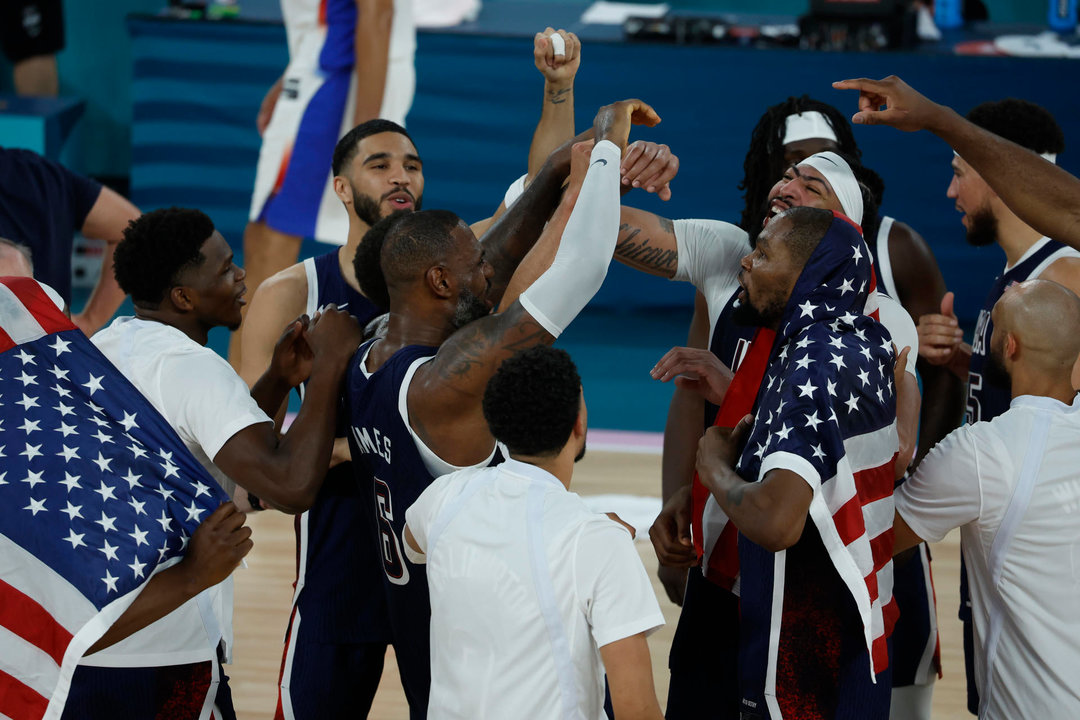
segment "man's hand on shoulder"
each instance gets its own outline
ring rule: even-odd
[[[337,309],[336,305],[331,304],[314,316],[304,333],[304,337],[311,349],[314,359],[319,360],[323,358],[338,362],[344,365],[348,363],[363,339],[363,329],[354,317],[346,311]]]

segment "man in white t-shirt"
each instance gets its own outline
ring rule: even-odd
[[[968,572],[974,625],[975,677],[980,697],[979,718],[1080,718],[1080,689],[1075,678],[1080,655],[1080,623],[1076,611],[1080,585],[1080,485],[1080,403],[1069,377],[1080,350],[1080,298],[1064,287],[1048,280],[1031,280],[1007,289],[992,311],[993,329],[987,373],[1011,389],[1011,406],[992,420],[961,426],[932,449],[909,480],[895,491],[895,552],[924,540],[936,543],[955,527],[961,527],[962,548]]]
[[[483,400],[484,415],[494,436],[508,448],[510,460],[495,467],[471,468],[438,478],[406,512],[406,554],[414,563],[426,563],[431,599],[431,667],[429,718],[604,718],[604,676],[606,671],[616,718],[662,718],[653,683],[646,635],[665,622],[627,528],[588,509],[578,496],[568,492],[575,461],[584,455],[587,417],[579,375],[566,352],[540,345],[504,361],[487,386]]]
[[[94,343],[167,420],[187,446],[230,495],[240,485],[239,499],[250,493],[287,512],[301,512],[312,504],[330,459],[338,391],[348,361],[362,336],[355,320],[334,308],[311,320],[303,317],[286,328],[269,369],[251,391],[224,359],[205,346],[210,328],[224,326],[234,329],[239,325],[245,272],[234,264],[230,247],[207,216],[196,210],[169,208],[145,214],[130,224],[116,250],[114,265],[119,285],[132,297],[136,316],[120,318],[94,336]],[[64,718],[154,717],[165,708],[187,708],[169,717],[201,717],[216,709],[216,717],[232,717],[231,702],[217,661],[229,661],[231,650],[232,585],[231,578],[191,598],[133,606],[142,629],[110,647],[83,658],[75,674]],[[279,436],[267,412],[277,409],[291,388],[307,378],[307,400],[288,434]]]

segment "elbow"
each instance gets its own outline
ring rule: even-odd
[[[297,515],[307,511],[314,505],[318,491],[317,487],[294,488],[285,486],[280,481],[274,483],[273,488],[268,488],[257,494],[263,500],[275,509],[286,514]]]
[[[750,537],[754,542],[769,552],[780,552],[789,548],[796,544],[802,535],[806,520],[805,515],[794,521],[790,518],[774,515],[768,523],[763,526],[757,537]]]

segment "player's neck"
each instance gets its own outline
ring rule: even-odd
[[[456,330],[449,321],[440,324],[436,319],[435,313],[419,310],[411,306],[390,309],[386,333],[382,341],[376,344],[372,351],[372,358],[376,366],[380,366],[392,354],[405,347],[415,345],[438,347]]]
[[[540,468],[553,476],[560,481],[565,488],[569,490],[574,467],[573,454],[566,454],[565,450],[557,456],[533,456],[510,454],[511,459]]]
[[[135,317],[145,320],[157,322],[176,328],[195,342],[203,346],[207,345],[209,328],[204,327],[202,323],[198,321],[191,316],[160,309],[150,309],[135,307]]]
[[[362,221],[354,219],[350,222],[347,241],[338,251],[338,261],[341,273],[347,284],[362,295],[363,293],[356,276],[353,262],[358,248],[364,236],[370,227]]]
[[[1013,267],[1037,241],[1042,238],[1042,234],[1028,226],[1014,214],[1006,209],[998,214],[997,221],[997,227],[998,243],[1006,254],[1008,267]]]

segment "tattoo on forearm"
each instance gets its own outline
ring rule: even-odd
[[[678,257],[678,251],[649,245],[651,241],[648,237],[639,237],[642,232],[641,228],[635,228],[624,222],[619,229],[620,235],[616,245],[615,254],[618,258],[641,267],[673,272],[677,267]],[[664,221],[670,224],[670,220],[660,219]]]
[[[547,91],[547,100],[552,104],[561,104],[572,98],[568,97],[572,92],[572,88],[565,88],[563,89],[556,89]]]
[[[749,486],[749,483],[743,482],[740,480],[736,486],[728,490],[726,496],[729,503],[734,506],[740,506],[745,493]]]

